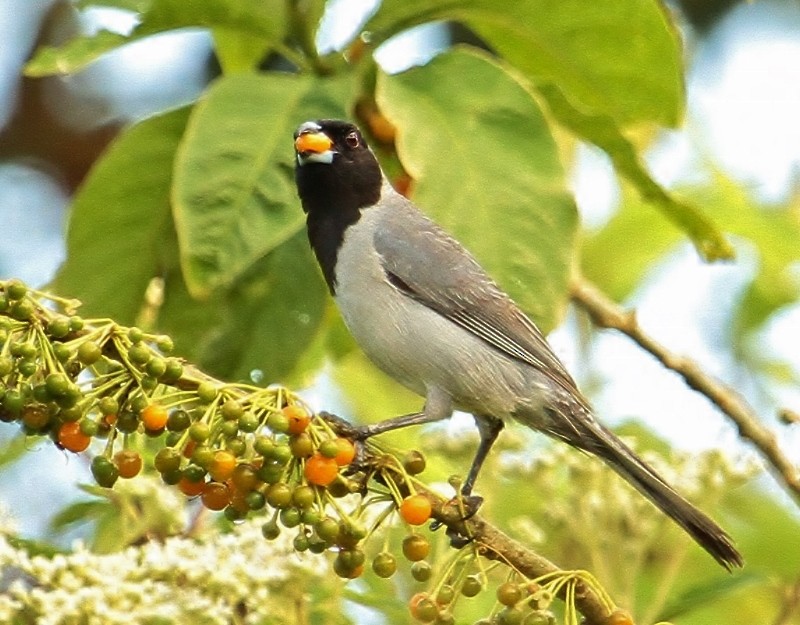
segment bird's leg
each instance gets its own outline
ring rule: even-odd
[[[356,438],[362,441],[373,436],[394,430],[416,425],[424,424],[449,418],[453,411],[451,398],[448,394],[434,387],[428,390],[423,411],[404,415],[392,418],[376,423],[356,428]]]
[[[480,434],[480,442],[469,471],[467,477],[462,486],[461,491],[462,496],[468,497],[471,493],[481,468],[491,448],[505,425],[501,419],[487,415],[475,416],[475,417],[477,426]]]
[[[427,423],[437,419],[432,419],[424,411],[407,414],[395,417],[376,423],[355,428],[356,436],[357,440],[365,440],[370,437],[394,430],[416,425]]]

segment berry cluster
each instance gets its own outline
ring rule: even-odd
[[[170,338],[119,325],[109,319],[84,319],[76,315],[77,303],[30,290],[18,280],[0,281],[0,421],[19,423],[26,435],[46,435],[67,452],[92,454],[91,471],[98,485],[111,488],[119,478],[130,479],[144,470],[155,470],[162,481],[236,523],[257,512],[265,516],[261,534],[270,541],[289,531],[295,552],[334,553],[333,569],[340,578],[356,578],[364,572],[368,541],[395,516],[403,521],[402,553],[415,580],[431,584],[432,590],[415,594],[408,605],[412,614],[421,623],[453,624],[453,609],[458,598],[478,595],[489,583],[476,544],[456,552],[436,573],[428,558],[432,546],[416,528],[431,519],[434,498],[415,477],[425,469],[425,457],[412,451],[401,460],[370,442],[361,455],[335,422],[314,416],[302,400],[284,388],[221,383],[170,354],[173,347]],[[497,589],[498,608],[487,623],[542,625],[554,622],[538,586],[526,580],[519,583],[506,582]],[[379,578],[393,577],[399,565],[390,548],[391,531],[383,531],[383,546],[371,559],[371,569]]]

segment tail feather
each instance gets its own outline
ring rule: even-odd
[[[587,431],[581,432],[580,441],[577,446],[598,456],[686,531],[702,547],[722,565],[729,570],[743,565],[743,558],[734,546],[729,535],[710,518],[681,496],[614,434],[590,417],[581,421]]]

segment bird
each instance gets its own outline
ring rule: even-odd
[[[393,379],[424,398],[423,410],[360,427],[359,436],[364,439],[393,429],[447,419],[457,410],[473,414],[481,439],[461,490],[462,496],[470,496],[487,454],[507,421],[515,421],[600,458],[665,513],[728,571],[744,562],[727,532],[682,496],[595,417],[591,407],[536,325],[458,242],[392,186],[358,126],[345,120],[323,119],[303,122],[294,133],[295,183],[306,221],[308,238],[330,292],[351,335],[370,360]]]

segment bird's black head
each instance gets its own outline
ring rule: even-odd
[[[293,137],[296,154],[296,184],[305,213],[326,212],[351,213],[376,203],[380,196],[382,177],[380,167],[358,128],[349,122],[337,120],[319,120],[302,123]]]
[[[296,182],[299,196],[306,214],[309,240],[321,267],[330,291],[334,294],[336,286],[336,260],[347,229],[359,221],[362,209],[375,205],[380,198],[383,178],[379,164],[356,126],[348,122],[336,120],[319,120],[302,123],[293,136],[296,155]]]

